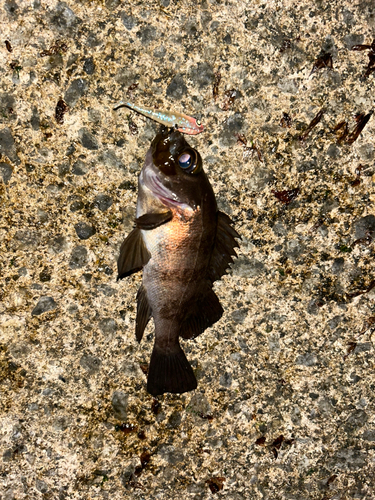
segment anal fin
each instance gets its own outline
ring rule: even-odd
[[[136,228],[129,234],[122,244],[120,250],[120,254],[118,260],[118,275],[117,280],[121,279],[132,274],[142,269],[147,263],[151,257],[151,256],[144,243],[140,229]]]
[[[152,313],[151,308],[149,304],[145,287],[141,285],[138,291],[137,296],[137,305],[136,328],[136,337],[139,343],[143,336],[144,331],[147,325]]]
[[[211,326],[220,319],[223,313],[223,309],[216,294],[212,289],[209,283],[207,283],[202,294],[197,299],[193,305],[189,307],[189,311],[181,325],[180,332],[180,336],[185,339],[195,338],[196,337],[205,331],[205,329]]]

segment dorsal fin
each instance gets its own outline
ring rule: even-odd
[[[237,232],[231,225],[233,223],[229,216],[224,213],[219,211],[217,214],[217,228],[214,246],[211,257],[208,269],[208,277],[212,283],[222,277],[225,273],[229,265],[233,260],[232,256],[237,256],[234,248],[239,246],[235,238],[240,238],[240,236]]]
[[[129,234],[122,244],[120,250],[120,254],[118,260],[118,275],[117,280],[121,279],[132,274],[142,269],[147,263],[151,257],[151,256],[144,243],[140,229],[136,228]]]

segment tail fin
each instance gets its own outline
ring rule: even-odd
[[[192,369],[184,353],[179,344],[176,344],[172,350],[166,351],[155,345],[152,354],[149,369],[147,385],[147,390],[152,396],[160,395],[167,392],[172,393],[182,393],[197,389],[197,382]]]

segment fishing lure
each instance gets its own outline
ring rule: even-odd
[[[201,133],[204,128],[200,121],[181,113],[177,113],[170,111],[164,111],[137,105],[126,101],[122,101],[114,107],[114,111],[123,106],[125,106],[165,126],[170,127],[177,128],[178,131],[185,134],[194,135]]]

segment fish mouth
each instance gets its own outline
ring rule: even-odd
[[[143,169],[141,173],[140,181],[164,204],[170,208],[173,208],[183,210],[193,210],[190,206],[178,198],[177,194],[167,188],[160,180],[157,174],[151,170],[147,169]]]

